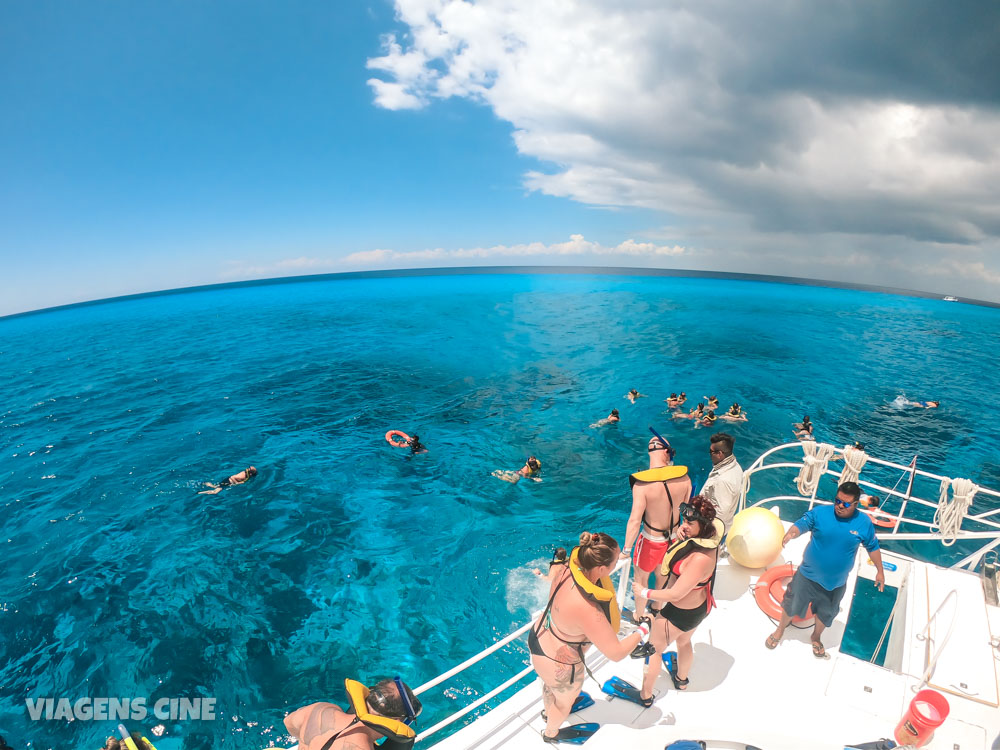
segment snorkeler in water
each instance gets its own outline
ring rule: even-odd
[[[708,396],[704,397],[707,403],[707,408],[710,410],[717,410],[719,405],[718,396]]]
[[[710,410],[699,420],[696,419],[695,425],[698,426],[709,427],[713,426],[717,418],[716,413],[712,410]]]
[[[704,403],[699,402],[693,410],[687,413],[678,412],[673,414],[673,418],[678,419],[692,419],[699,422],[705,415],[705,408]]]
[[[590,425],[590,428],[595,428],[610,424],[618,423],[620,419],[619,411],[616,409],[612,409],[608,416]]]
[[[815,440],[813,433],[813,426],[808,415],[804,415],[802,423],[795,423],[793,426],[793,431],[799,440]]]
[[[413,454],[426,453],[428,449],[421,443],[418,435],[413,435],[407,443]]]
[[[936,408],[940,405],[940,401],[913,401],[906,398],[907,397],[900,396],[893,402],[901,406],[909,406],[921,408]]]
[[[523,478],[528,478],[534,481],[539,482],[543,480],[535,475],[540,471],[541,463],[535,456],[529,456],[522,468],[516,471],[498,469],[492,472],[491,475],[501,480],[516,484]]]
[[[544,578],[550,582],[557,576],[564,566],[568,564],[567,557],[567,552],[565,548],[559,547],[554,552],[552,559],[549,563],[548,573],[543,574],[539,568],[534,568],[533,573],[537,576]]]
[[[686,401],[686,393],[681,391],[680,395],[673,393],[665,400],[669,408],[680,408]]]
[[[720,418],[729,421],[746,421],[749,419],[739,403],[734,403],[727,412],[719,417]]]
[[[636,399],[641,397],[645,397],[646,394],[639,393],[636,389],[632,388],[625,396],[630,402],[634,404]]]
[[[250,466],[242,471],[216,483],[205,482],[205,486],[211,487],[212,489],[199,492],[198,494],[218,494],[223,488],[244,483],[257,475],[257,470],[254,466]]]

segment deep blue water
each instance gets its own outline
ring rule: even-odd
[[[0,732],[15,747],[97,747],[114,726],[92,722],[28,722],[27,697],[216,697],[220,716],[215,722],[167,722],[163,748],[258,748],[284,740],[283,713],[315,699],[343,700],[343,677],[369,679],[399,673],[416,686],[521,624],[544,595],[530,568],[587,529],[622,536],[630,502],[626,474],[645,465],[647,424],[665,432],[696,476],[708,472],[707,431],[668,417],[663,400],[672,390],[744,403],[751,421],[731,426],[742,465],[791,435],[790,424],[809,413],[820,439],[840,445],[860,439],[877,455],[905,463],[919,452],[921,467],[1000,486],[1000,430],[989,414],[1000,388],[995,349],[1000,337],[1000,311],[926,299],[760,282],[634,277],[496,275],[326,281],[205,291],[74,308],[0,321]],[[526,659],[517,651],[456,681],[444,697],[427,700],[425,727],[450,711],[457,696],[475,695]],[[510,485],[489,476],[494,468],[518,468],[529,452],[542,459],[544,482]],[[261,470],[256,480],[213,496],[195,494],[203,482],[228,476],[252,462]],[[416,457],[387,445],[382,436],[390,427],[418,433],[431,452]],[[943,401],[938,410],[898,409],[889,405],[897,395]],[[623,412],[620,426],[588,428],[614,406]],[[648,395],[632,406],[622,396],[631,386]],[[148,733],[155,719],[135,725]]]

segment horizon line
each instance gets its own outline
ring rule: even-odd
[[[14,313],[0,316],[0,320],[4,320],[75,308],[101,305],[150,297],[167,296],[230,288],[265,286],[314,281],[343,281],[359,279],[404,277],[501,274],[651,276],[679,278],[701,278],[778,283],[793,285],[836,288],[930,299],[943,299],[943,294],[903,288],[800,277],[717,271],[631,267],[520,265],[516,266],[466,266],[431,268],[388,269],[299,275],[197,285],[129,294],[70,303]],[[958,297],[956,302],[1000,309],[1000,302]]]

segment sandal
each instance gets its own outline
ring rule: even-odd
[[[813,655],[817,658],[823,659],[827,658],[827,654],[824,647],[822,643],[817,641],[811,641]]]
[[[774,637],[773,634],[767,637],[765,641],[765,645],[770,651],[776,648],[780,641],[779,639]]]
[[[689,683],[689,678],[679,679],[677,671],[676,659],[670,659],[667,663],[667,670],[670,677],[676,690],[681,691],[686,690]]]

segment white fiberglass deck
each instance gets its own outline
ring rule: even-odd
[[[906,660],[901,674],[840,653],[839,648],[855,586],[873,586],[874,571],[862,551],[849,582],[840,613],[823,638],[830,658],[818,659],[812,655],[808,630],[789,629],[780,645],[771,652],[763,644],[775,626],[759,609],[749,588],[763,571],[747,569],[725,559],[720,564],[716,590],[718,605],[694,636],[695,659],[687,691],[677,692],[664,670],[656,684],[657,701],[649,709],[601,694],[600,686],[588,677],[583,687],[596,701],[595,705],[571,716],[569,723],[598,722],[602,729],[585,743],[590,750],[616,749],[661,750],[672,740],[708,740],[708,747],[733,748],[752,745],[765,750],[842,749],[848,745],[890,737],[927,668],[928,643],[909,631],[899,641]],[[949,689],[950,716],[927,747],[933,750],[987,750],[1000,731],[1000,711],[997,707],[997,665],[1000,655],[995,646],[1000,612],[991,606],[992,633],[985,617],[966,632],[958,626],[939,662],[933,683],[964,684],[977,695],[967,698]],[[540,738],[541,683],[536,681],[487,714],[434,746],[438,750],[549,747]],[[908,596],[906,604],[922,613],[911,620],[921,628],[946,594],[956,588],[958,607],[986,615],[978,577],[965,571],[945,570],[888,554],[884,557],[898,565],[896,573],[887,572],[888,584],[898,586],[906,570],[911,588],[922,589],[922,596]],[[588,663],[601,684],[614,674],[639,686],[644,662],[628,658],[615,664],[598,653],[590,653]],[[772,567],[788,561],[799,562],[808,537],[792,541]],[[951,615],[939,627],[947,630]],[[884,622],[870,624],[881,630]]]

